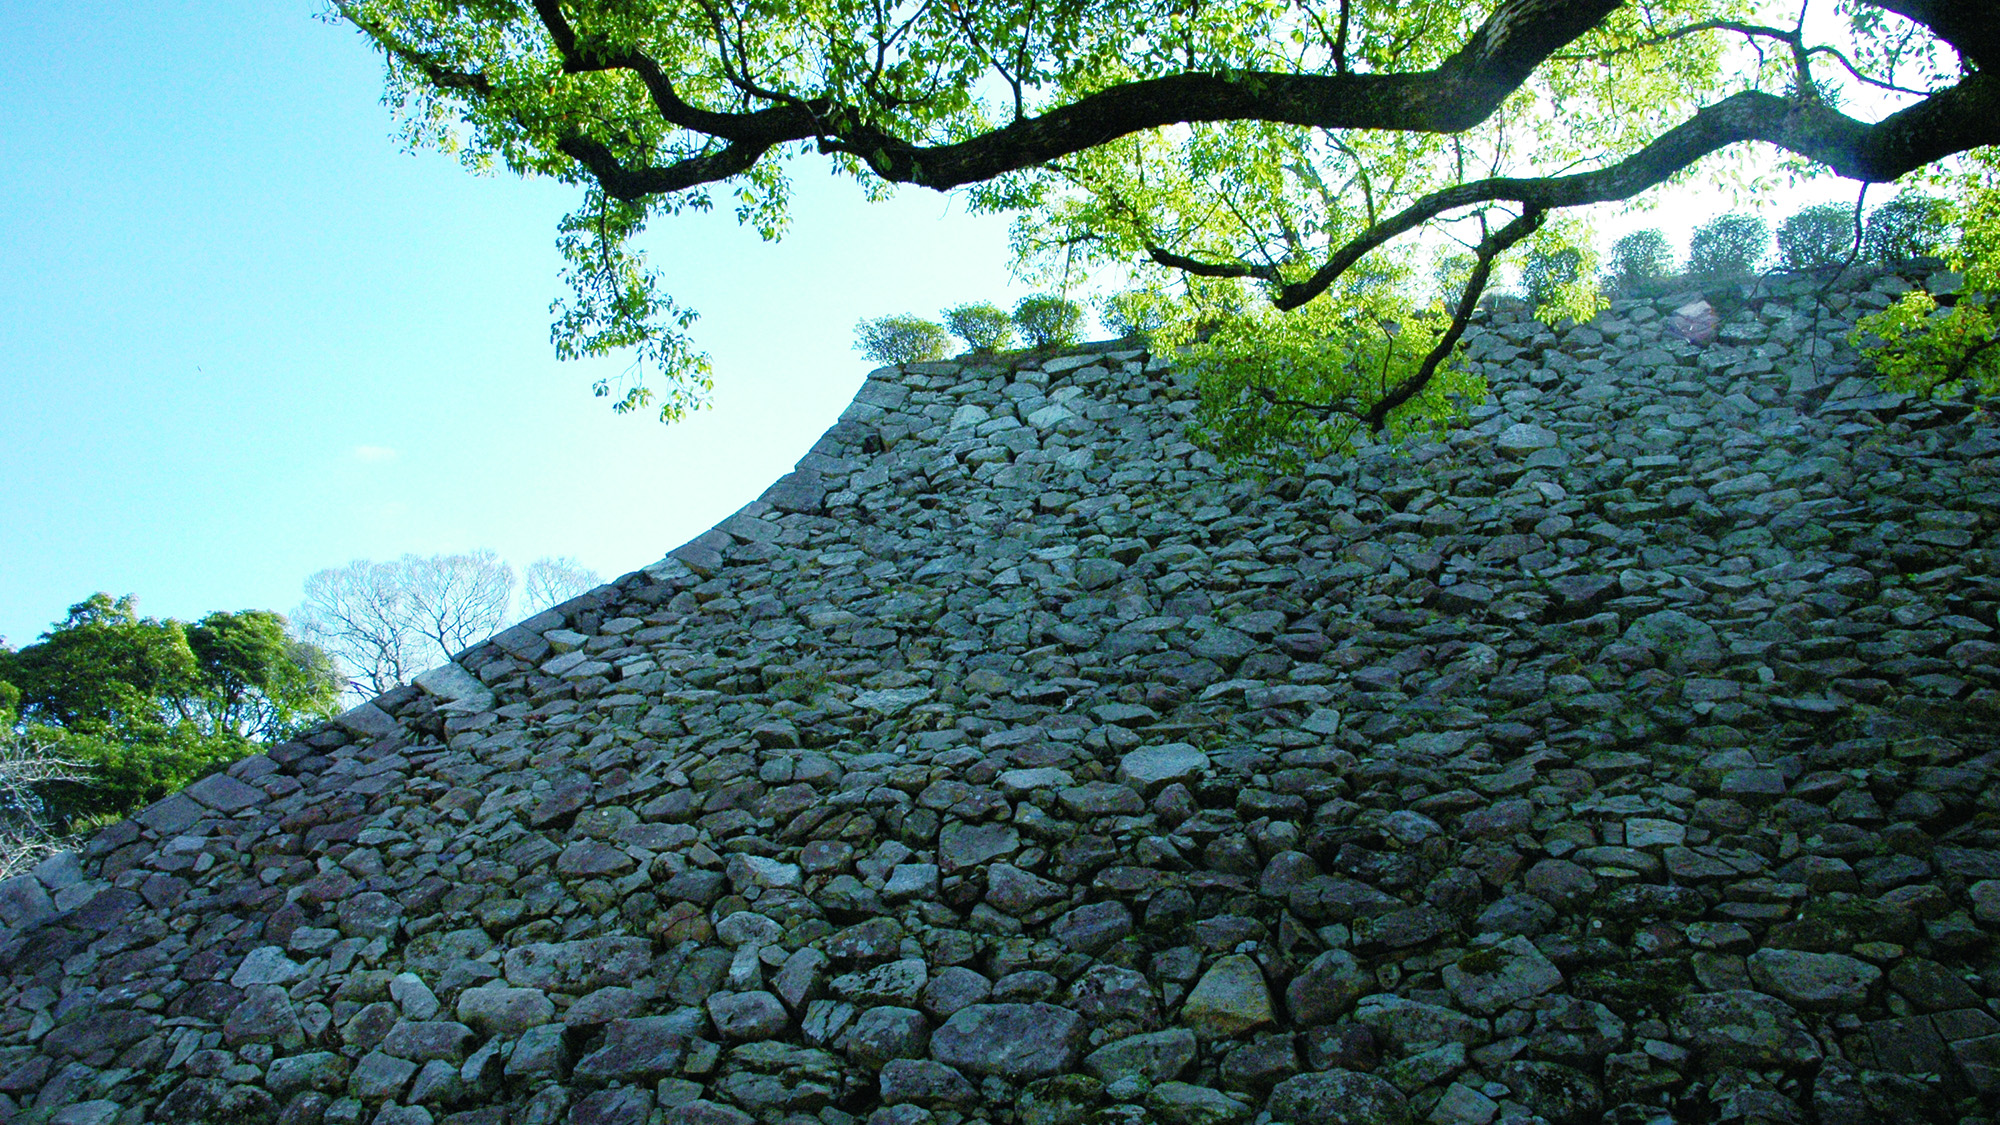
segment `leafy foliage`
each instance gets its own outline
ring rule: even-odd
[[[1439,256],[1432,265],[1432,295],[1440,309],[1451,307],[1458,302],[1475,268],[1476,260],[1471,254],[1456,253]]]
[[[1017,268],[1052,285],[1108,267],[1172,298],[1179,323],[1275,324],[1241,307],[1256,299],[1281,312],[1328,303],[1332,322],[1366,318],[1370,279],[1408,274],[1425,234],[1471,247],[1514,223],[1641,196],[1751,142],[1773,145],[1805,171],[1883,183],[2000,142],[1992,84],[1990,22],[1976,4],[1848,0],[1845,18],[1803,27],[1793,10],[1755,0],[1500,0],[1479,6],[1428,0],[1118,0],[1020,5],[624,0],[440,3],[435,0],[330,0],[386,61],[388,96],[409,142],[453,152],[470,167],[550,177],[580,190],[583,202],[558,233],[570,295],[555,304],[557,352],[572,357],[629,348],[640,358],[624,381],[596,388],[626,411],[656,402],[674,418],[707,393],[708,363],[687,337],[694,314],[666,297],[633,241],[653,216],[724,205],[767,240],[786,229],[789,161],[816,152],[874,194],[895,183],[966,192],[975,210],[1012,215]],[[1695,246],[1695,271],[1712,276],[1755,267],[1765,233],[1726,223]],[[1899,89],[1910,108],[1872,121],[1842,108],[1880,88]],[[1651,274],[1642,254],[1613,270],[1621,285]],[[1580,309],[1593,300],[1579,278],[1560,303]],[[1455,317],[1473,302],[1446,298]]]
[[[635,412],[658,400],[657,415],[663,423],[677,420],[704,404],[713,384],[710,359],[696,348],[687,332],[699,316],[660,291],[657,275],[646,266],[644,253],[629,249],[629,242],[644,227],[645,208],[607,198],[601,191],[588,192],[584,207],[561,222],[558,249],[564,263],[562,277],[571,294],[552,303],[551,341],[562,360],[589,358],[629,352],[634,359],[620,394],[609,379],[599,379],[592,388],[597,397],[616,397],[612,408],[619,413]],[[666,391],[662,396],[645,376],[648,364],[671,376],[661,381]]]
[[[949,339],[944,326],[911,314],[901,314],[857,322],[855,349],[876,364],[892,365],[941,359],[948,353]]]
[[[1529,250],[1522,271],[1523,288],[1539,319],[1552,324],[1564,318],[1584,323],[1609,303],[1602,294],[1597,275],[1597,257],[1589,230],[1575,221],[1560,220],[1546,224],[1528,239]]]
[[[1956,292],[1937,295],[1919,286],[1885,310],[1860,319],[1851,339],[1872,357],[1887,387],[1923,396],[1942,397],[2000,394],[2000,327],[1994,314],[2000,307],[2000,154],[1988,152],[1960,179],[1957,206],[1926,215],[1922,223],[1942,228],[1952,222],[1957,228],[1956,242],[1950,249],[1950,265],[1960,273]]]
[[[326,653],[292,635],[284,618],[267,611],[216,612],[194,624],[140,616],[131,597],[115,599],[100,593],[78,604],[37,643],[11,653],[0,649],[0,679],[11,685],[6,726],[12,736],[49,749],[47,756],[68,764],[69,775],[42,777],[36,787],[57,819],[122,812],[162,796],[252,750],[256,742],[280,739],[332,713],[339,686]]]
[[[964,340],[969,348],[978,352],[993,352],[1009,346],[1015,338],[1015,325],[1008,313],[998,306],[989,302],[960,304],[944,311],[945,325],[951,333]]]
[[[1668,276],[1672,270],[1672,250],[1664,234],[1657,229],[1643,229],[1626,234],[1614,242],[1612,250],[1612,267],[1608,275],[1608,286],[1619,291],[1629,291],[1639,286]]]
[[[37,786],[52,817],[61,825],[87,818],[125,815],[155,802],[257,751],[258,744],[229,736],[204,737],[183,726],[99,733],[91,731],[38,732],[45,736],[53,734],[52,751],[76,767],[78,773]]]
[[[1075,303],[1065,298],[1046,295],[1033,295],[1018,301],[1014,313],[1014,320],[1029,344],[1037,348],[1073,344],[1079,339],[1083,320],[1083,310]]]
[[[1944,201],[1918,192],[1907,192],[1870,212],[1865,226],[1864,249],[1869,260],[1884,263],[1894,263],[1938,253],[1945,245],[1948,238],[1948,207]]]
[[[1530,302],[1537,307],[1552,305],[1561,300],[1564,290],[1577,284],[1584,275],[1582,268],[1582,251],[1573,245],[1551,249],[1537,248],[1530,252],[1523,268],[1523,287]]]
[[[1163,328],[1178,313],[1173,299],[1158,289],[1140,288],[1109,294],[1098,302],[1097,310],[1100,322],[1120,339],[1149,336]]]
[[[1696,277],[1710,279],[1734,277],[1756,272],[1767,252],[1770,240],[1768,224],[1759,216],[1738,212],[1718,216],[1696,229],[1691,237],[1688,273]]]
[[[1315,305],[1286,316],[1260,310],[1228,319],[1201,339],[1193,339],[1183,324],[1162,348],[1179,350],[1178,366],[1195,375],[1200,399],[1193,420],[1203,443],[1223,457],[1279,471],[1294,471],[1305,462],[1344,451],[1370,432],[1364,417],[1386,394],[1409,378],[1442,335],[1446,319],[1435,310],[1421,311],[1386,296],[1369,303],[1361,316],[1329,304]],[[1387,433],[1394,438],[1416,433],[1435,434],[1468,403],[1484,398],[1484,382],[1455,362],[1448,362],[1417,396],[1388,414]]]
[[[1836,203],[1827,203],[1806,208],[1789,217],[1780,225],[1777,235],[1781,270],[1800,271],[1837,263],[1846,259],[1855,241],[1855,209]]]

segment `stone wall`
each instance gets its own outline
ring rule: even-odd
[[[1593,324],[1558,332],[1501,312],[1469,344],[1494,394],[1446,443],[1375,449],[1265,483],[1228,471],[1185,439],[1188,388],[1156,358],[1113,347],[1050,359],[933,363],[875,372],[841,421],[765,496],[663,561],[521,625],[310,736],[206,779],[0,890],[0,1120],[85,1125],[163,1121],[492,1125],[1402,1122],[1987,1121],[2000,1090],[2000,872],[1999,705],[2000,431],[1983,415],[1877,394],[1842,341],[1851,320],[1906,282],[1872,274],[1817,301],[1813,280],[1780,279],[1708,294],[1722,322],[1701,346],[1667,330],[1687,296],[1621,303]]]

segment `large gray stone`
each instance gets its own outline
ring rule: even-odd
[[[790,1015],[778,997],[760,990],[744,992],[717,992],[707,998],[707,1008],[719,1034],[728,1041],[757,1041],[771,1038],[781,1033],[790,1022]]]
[[[1871,989],[1882,977],[1881,969],[1846,954],[1767,948],[1751,954],[1746,962],[1751,980],[1762,991],[1770,993],[1798,1007],[1816,1010],[1857,1010],[1866,1004]]]
[[[692,1036],[688,1020],[675,1016],[654,1016],[610,1021],[605,1027],[605,1040],[601,1047],[577,1062],[575,1072],[581,1078],[591,1081],[650,1082],[674,1073],[685,1056]],[[560,1026],[551,1024],[535,1030],[560,1032]]]
[[[1076,1065],[1087,1027],[1077,1014],[1049,1003],[977,1004],[960,1009],[933,1033],[929,1045],[934,1060],[972,1074],[991,1074],[1018,1081],[1068,1071]]]
[[[1134,1077],[1141,1077],[1155,1083],[1176,1079],[1196,1059],[1197,1041],[1193,1033],[1184,1027],[1131,1036],[1106,1043],[1083,1058],[1083,1065],[1093,1075],[1108,1084]]]
[[[1663,667],[1672,672],[1700,671],[1716,668],[1723,659],[1723,649],[1713,626],[1679,610],[1661,610],[1636,619],[1624,632],[1623,642],[1653,652]]]
[[[1559,443],[1559,436],[1548,428],[1528,422],[1519,422],[1508,427],[1499,434],[1495,442],[1495,448],[1504,455],[1513,458],[1524,458],[1538,451],[1553,448]]]
[[[1261,970],[1254,959],[1242,954],[1232,954],[1218,959],[1202,976],[1182,1006],[1179,1019],[1199,1036],[1218,1038],[1237,1036],[1274,1021],[1275,1014],[1268,986]]]
[[[1712,1064],[1756,1069],[1807,1066],[1818,1062],[1823,1052],[1790,1007],[1778,998],[1747,990],[1726,990],[1691,995],[1681,1003],[1674,1026],[1681,1040],[1703,1051]]]
[[[1265,1105],[1274,1119],[1295,1122],[1341,1122],[1345,1125],[1405,1125],[1412,1120],[1405,1096],[1389,1082],[1375,1075],[1346,1069],[1331,1069],[1296,1075],[1277,1084]]]
[[[1562,974],[1526,937],[1514,936],[1494,945],[1479,948],[1453,964],[1447,964],[1442,971],[1443,982],[1459,1004],[1481,1014],[1491,1015],[1520,1001],[1544,994],[1564,983]]]
[[[1322,953],[1294,978],[1287,989],[1287,1006],[1293,1021],[1300,1026],[1313,1026],[1330,1022],[1342,1015],[1363,995],[1375,987],[1375,976],[1365,969],[1353,954],[1343,949],[1333,949]]]
[[[554,1015],[554,1004],[541,989],[489,986],[465,989],[459,996],[455,1007],[458,1020],[484,1035],[512,1038],[531,1028],[550,1021]]]
[[[1210,768],[1208,754],[1188,743],[1166,743],[1129,752],[1120,759],[1119,780],[1149,795],[1164,786],[1176,781],[1192,783]]]

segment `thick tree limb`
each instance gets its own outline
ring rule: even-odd
[[[822,151],[854,154],[884,179],[946,189],[1037,166],[1135,132],[1181,122],[1261,119],[1331,129],[1366,128],[1426,132],[1458,132],[1482,120],[1546,58],[1594,26],[1616,3],[1525,0],[1502,6],[1458,53],[1433,70],[1417,74],[1183,74],[1123,84],[952,145],[915,145],[869,123],[858,111],[826,101],[791,101],[752,112],[722,113],[697,108],[680,97],[662,67],[639,51],[597,51],[567,23],[557,0],[535,0],[536,10],[569,71],[625,69],[640,77],[663,121],[730,142],[723,150],[661,166],[625,164],[607,145],[575,136],[559,146],[588,169],[610,196],[627,200],[682,190],[742,173],[773,148],[792,140],[816,140]],[[1761,139],[1865,181],[1887,181],[1955,152],[2000,141],[2000,90],[1980,72],[1877,124],[1864,123],[1823,105],[1747,91],[1705,108],[1631,157],[1599,171],[1564,177],[1487,179],[1428,195],[1343,247],[1311,278],[1284,288],[1278,305],[1292,308],[1316,296],[1373,248],[1452,208],[1505,199],[1538,209],[1630,198],[1722,147]],[[1869,0],[1932,27],[1971,56],[1984,38],[2000,37],[1968,12],[1991,5],[1932,0]],[[1155,249],[1154,261],[1203,276],[1269,277],[1255,266],[1205,263]],[[465,88],[429,60],[398,52],[441,82]]]
[[[608,197],[627,201],[651,195],[675,192],[715,182],[750,170],[772,146],[741,142],[729,144],[716,152],[690,157],[671,165],[632,172],[623,167],[609,148],[601,143],[585,137],[573,135],[558,142],[560,150],[585,166],[597,180]]]
[[[1156,264],[1195,276],[1222,278],[1252,278],[1270,281],[1276,281],[1279,275],[1273,267],[1233,263],[1217,263],[1203,261],[1172,252],[1160,247],[1148,247],[1148,255]]]
[[[790,100],[759,111],[727,113],[701,109],[684,100],[658,62],[639,50],[608,51],[579,37],[563,13],[558,0],[535,0],[534,8],[562,58],[565,73],[584,73],[627,69],[640,79],[662,120],[674,126],[733,142],[762,145],[765,150],[786,141],[808,139],[816,135],[819,120],[835,111],[831,103]],[[638,190],[632,195],[620,195],[607,183],[603,184],[608,194],[625,199],[679,188],[647,188],[653,172],[672,172],[659,182],[673,182],[687,172],[685,161],[664,170],[647,167],[625,170],[620,181]],[[596,175],[598,167],[587,164]]]
[[[729,75],[754,109],[728,113],[691,104],[656,60],[634,47],[612,44],[572,25],[559,0],[531,0],[536,16],[567,73],[629,71],[643,84],[661,121],[720,145],[665,164],[646,163],[580,129],[556,142],[614,198],[629,200],[685,190],[745,173],[774,149],[791,142],[814,141],[821,151],[852,155],[885,180],[946,190],[1049,164],[1119,138],[1169,125],[1255,120],[1321,129],[1457,134],[1483,122],[1546,61],[1598,25],[1622,0],[1504,0],[1459,49],[1433,69],[1416,73],[1355,73],[1339,65],[1330,75],[1250,71],[1178,73],[1119,84],[952,143],[923,146],[885,129],[863,108],[758,88],[747,75]],[[1958,50],[1974,67],[1963,79],[1876,123],[1857,120],[1811,96],[1783,97],[1747,90],[1705,107],[1637,152],[1601,169],[1571,175],[1487,178],[1431,192],[1336,250],[1310,278],[1282,286],[1274,301],[1282,309],[1316,298],[1371,250],[1451,210],[1493,202],[1517,203],[1529,214],[1632,197],[1728,145],[1764,141],[1863,182],[1885,182],[1959,152],[2000,143],[2000,76],[1984,66],[2000,56],[2000,23],[1991,0],[1860,0],[1919,23]],[[486,76],[461,71],[357,17],[344,0],[334,2],[385,51],[441,89],[478,100],[496,91]],[[1201,261],[1163,248],[1148,248],[1154,262],[1197,275],[1279,281],[1270,266]],[[1802,59],[1809,51],[1795,30],[1717,23],[1718,28],[1786,40]],[[1336,43],[1345,45],[1346,4]]]
[[[822,150],[855,154],[886,180],[946,190],[1050,162],[1131,134],[1174,124],[1259,119],[1332,130],[1353,128],[1446,133],[1463,131],[1483,121],[1553,53],[1590,30],[1619,5],[1619,0],[1507,0],[1461,49],[1431,71],[1412,74],[1301,74],[1259,71],[1178,74],[1117,85],[1035,117],[1022,118],[962,142],[932,146],[917,145],[871,124],[860,110],[828,101],[795,99],[752,113],[717,113],[686,103],[657,63],[637,50],[609,51],[595,47],[569,24],[557,0],[535,0],[535,10],[570,72],[628,69],[643,81],[663,121],[732,142],[773,146],[793,140],[817,140]],[[689,172],[684,161],[670,169],[630,166],[603,187],[615,197],[634,198],[624,191],[677,190],[647,185],[680,183]]]

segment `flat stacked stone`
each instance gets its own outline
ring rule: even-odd
[[[1171,1123],[1989,1120],[2000,1093],[2000,821],[2000,638],[2000,431],[1984,415],[1880,394],[1845,341],[1852,322],[1908,282],[1885,273],[1832,289],[1786,278],[1705,294],[1720,323],[1700,348],[1665,330],[1690,295],[1619,302],[1590,325],[1549,328],[1504,310],[1486,318],[1465,353],[1491,393],[1445,441],[1362,451],[1266,481],[1223,468],[1187,438],[1191,388],[1159,359],[1117,345],[1054,358],[971,359],[879,370],[793,474],[667,559],[523,623],[306,737],[237,764],[0,887],[0,1120],[71,1125],[214,1121],[331,1125]]]

